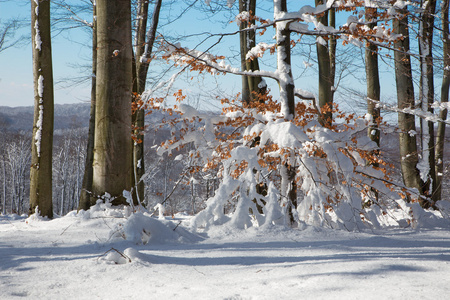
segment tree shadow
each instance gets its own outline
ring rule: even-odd
[[[24,266],[25,263],[36,262],[47,263],[55,261],[73,263],[83,260],[97,260],[113,247],[122,251],[128,248],[134,248],[139,255],[131,261],[147,265],[156,264],[162,265],[199,266],[259,266],[282,265],[286,267],[294,267],[300,265],[346,263],[360,262],[371,263],[371,267],[360,271],[347,271],[333,272],[333,274],[352,275],[371,275],[392,272],[425,272],[427,268],[418,266],[408,265],[408,262],[418,261],[434,263],[450,261],[450,236],[446,238],[428,238],[424,235],[414,237],[406,236],[414,233],[396,232],[391,234],[363,236],[356,238],[349,237],[340,239],[333,237],[328,239],[322,235],[316,240],[248,242],[218,241],[206,240],[195,243],[159,244],[136,245],[126,241],[115,241],[104,243],[96,243],[73,246],[58,245],[43,247],[31,247],[15,248],[8,244],[0,241],[0,272],[11,269],[21,272],[28,272],[34,267]],[[308,276],[319,276],[324,274],[308,274]],[[295,237],[301,239],[301,234]],[[389,263],[392,259],[396,263]]]

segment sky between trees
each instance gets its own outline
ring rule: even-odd
[[[21,22],[22,26],[16,33],[15,38],[23,37],[22,41],[18,46],[0,52],[0,106],[33,106],[32,65],[30,27],[30,8],[29,1],[23,0],[5,0],[0,2],[0,21],[5,22],[14,17]],[[53,36],[52,44],[53,68],[55,83],[55,104],[90,102],[90,83],[87,79],[90,73],[90,30],[82,27],[62,31],[58,29],[63,25],[56,25],[52,28]],[[176,7],[162,8],[162,25],[158,30],[166,35],[179,36],[190,36],[183,39],[183,46],[194,47],[203,41],[205,35],[196,35],[207,31],[215,33],[232,32],[238,29],[235,22],[229,23],[238,12],[236,5],[232,8],[215,15],[190,9],[182,18],[167,25],[167,20],[172,19],[186,6],[180,0]],[[313,63],[311,67],[306,66],[311,62],[307,57],[299,57],[302,59],[293,62],[295,70],[294,77],[300,77],[303,82],[308,82],[307,86],[311,86],[311,91],[317,91],[317,65]],[[382,97],[385,102],[396,96],[393,78],[393,70],[380,64],[381,73]],[[225,39],[219,47],[213,48],[212,52],[232,59],[239,51],[239,37],[235,35]],[[227,75],[219,77],[222,88],[228,92],[230,96],[240,92],[240,76]],[[344,83],[353,88],[360,85],[360,90],[364,92],[365,86],[357,82],[357,78],[365,78],[364,69],[356,69],[348,77]],[[292,11],[306,4],[314,5],[314,1],[288,1],[288,6]],[[348,97],[337,95],[337,102],[347,106],[347,109],[354,109],[354,104],[347,101]],[[271,1],[267,1],[268,12],[261,9],[256,13],[264,17],[271,18]],[[193,85],[185,82],[179,82],[175,88],[189,88],[194,90]],[[268,80],[269,87],[273,85],[272,92],[275,97],[278,91],[275,83]],[[215,109],[213,104],[203,101],[204,109]],[[345,46],[357,55],[361,50],[349,45]],[[90,23],[91,17],[88,12],[80,16]],[[257,42],[263,39],[270,39],[270,33],[262,37],[257,37]],[[347,17],[346,13],[339,13],[338,17],[345,21]],[[210,39],[202,47],[213,44],[216,40]],[[353,59],[363,61],[362,54]],[[211,87],[215,89],[215,82],[211,82]],[[263,68],[274,67],[265,65],[263,60]],[[71,84],[78,81],[83,83],[76,85]],[[239,65],[235,56],[234,65]],[[56,5],[52,3],[52,9],[57,9]]]

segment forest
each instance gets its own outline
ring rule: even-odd
[[[199,226],[231,222],[241,228],[255,223],[275,223],[275,217],[291,227],[303,223],[334,228],[358,229],[381,225],[379,217],[392,214],[391,210],[400,209],[414,221],[414,210],[430,210],[446,216],[448,166],[445,155],[448,94],[448,3],[444,1],[320,1],[301,6],[287,1],[166,1],[119,1],[114,5],[97,1],[34,1],[32,10],[31,30],[35,93],[33,131],[2,132],[2,213],[34,213],[37,207],[43,216],[63,215],[75,209],[88,209],[99,200],[151,210],[157,205],[165,208],[168,215],[184,212],[195,215]],[[92,86],[89,126],[54,131],[54,105],[51,43],[52,33],[81,28],[90,32],[92,57],[90,81]],[[226,31],[196,31],[183,34],[166,29],[172,21],[190,16],[224,24]],[[14,46],[14,20],[2,24],[2,51]],[[395,90],[387,88],[391,95],[382,97],[383,78],[387,72],[395,82]],[[226,91],[226,77],[239,78],[240,89]],[[203,103],[215,103],[216,110],[207,109]],[[232,37],[232,45],[224,40]]]
[[[23,45],[31,45],[34,98],[34,107],[0,107],[0,271],[0,298],[98,299],[299,299],[361,299],[444,299],[449,292],[448,277],[450,270],[450,194],[447,120],[450,66],[449,0],[317,0],[313,1],[279,0],[32,0],[26,3],[31,19],[0,19],[0,55]],[[62,81],[54,77],[56,54],[51,45],[63,35],[82,46],[88,59],[72,62],[79,76],[65,79],[65,84],[90,87],[88,103],[58,105],[55,92]]]

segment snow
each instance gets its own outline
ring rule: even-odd
[[[43,119],[44,109],[43,102],[44,82],[44,78],[41,74],[38,79],[38,86],[39,106],[39,110],[38,119],[36,122],[36,132],[34,138],[38,157],[40,157],[40,149],[42,133]]]
[[[142,213],[133,214],[127,220],[121,211],[109,209],[103,203],[86,212],[72,213],[50,221],[40,218],[28,219],[14,215],[0,215],[0,299],[28,298],[33,299],[182,299],[298,299],[300,294],[303,299],[443,299],[449,294],[448,276],[450,269],[450,231],[432,227],[420,230],[396,229],[359,233],[325,229],[310,226],[299,229],[287,229],[281,225],[239,230],[224,226],[214,226],[207,233],[192,233],[187,230],[189,219],[178,215],[172,220],[159,220]],[[146,236],[136,234],[147,232]]]
[[[34,27],[35,29],[35,49],[38,49],[36,50],[41,51],[42,40],[41,39],[40,35],[39,24],[37,20],[36,19]]]
[[[320,36],[319,35],[316,39],[317,43],[321,44],[321,45],[326,47],[327,46],[327,42]]]
[[[34,0],[35,4],[36,4],[34,13],[35,11],[36,20],[34,25],[35,31],[35,49],[38,49],[36,50],[41,51],[42,39],[41,41],[40,32],[38,19],[39,11],[39,2],[38,0]]]
[[[40,98],[40,103],[42,103],[42,101],[44,90],[44,78],[41,74],[38,79],[38,95],[41,99]]]
[[[262,43],[259,43],[254,47],[247,52],[246,56],[246,60],[252,59],[258,57],[262,57],[264,53],[267,49],[272,49],[270,48],[276,47],[276,44],[268,44],[264,42],[260,42]]]
[[[313,65],[315,64],[306,61],[304,60],[303,59],[303,63],[305,67],[306,68],[315,66]]]
[[[394,4],[393,6],[399,9],[403,9],[409,2],[410,1],[397,0]]]
[[[43,105],[39,105],[39,114],[38,119],[36,123],[36,128],[37,128],[34,139],[35,139],[35,143],[38,157],[40,157],[40,149],[42,134],[43,116],[44,111],[44,107]]]
[[[154,210],[158,210],[159,214],[158,215],[159,219],[164,219],[164,215],[165,209],[163,205],[159,203],[154,207]]]
[[[39,1],[38,0],[34,0],[34,1],[36,4],[35,11],[35,15],[38,16],[39,14]]]
[[[240,12],[237,16],[236,14],[235,21],[238,26],[240,26],[242,22],[243,21],[248,21],[250,18],[250,13],[246,11],[244,11]]]

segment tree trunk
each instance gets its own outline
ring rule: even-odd
[[[281,112],[287,120],[292,120],[295,114],[294,83],[291,68],[290,31],[288,24],[278,23],[276,30],[277,54],[277,63],[278,61],[277,70],[281,75],[278,81],[280,92]],[[274,11],[276,15],[282,12],[287,12],[286,0],[282,0],[274,2]]]
[[[329,40],[329,48],[330,70],[330,80],[331,94],[331,98],[330,102],[333,103],[334,101],[335,84],[336,62],[336,48],[337,44],[336,37],[335,35],[330,35]],[[334,28],[336,27],[336,9],[332,7],[329,11],[329,26],[330,26]]]
[[[380,87],[378,61],[378,47],[372,43],[367,43],[365,53],[365,65],[367,89],[367,112],[372,118],[371,124],[369,125],[367,134],[370,139],[376,143],[379,148],[380,145],[380,131],[378,126],[380,117],[380,110],[377,106],[380,100]],[[365,14],[366,23],[376,19],[377,12],[377,8],[367,7],[366,5]],[[372,187],[371,189],[372,194],[376,202],[378,199],[378,191]],[[371,154],[379,156],[379,150],[377,149]],[[369,28],[373,29],[376,24],[368,24]],[[373,163],[373,167],[378,167],[379,163]],[[365,204],[370,204],[372,200]]]
[[[40,1],[31,1],[31,7],[33,63],[34,87],[34,123],[32,141],[32,157],[30,175],[30,207],[29,214],[33,214],[37,208],[42,216],[53,217],[52,193],[52,160],[54,105],[52,64],[51,43],[50,4],[50,0],[44,0]]]
[[[394,55],[395,63],[395,72],[397,93],[398,109],[414,108],[414,89],[412,75],[410,56],[408,53],[410,49],[409,44],[409,40],[408,17],[402,19],[394,19],[393,24],[395,34],[401,34],[404,38],[395,43],[396,50]],[[398,112],[399,130],[400,128],[399,139],[401,162],[401,166],[404,184],[408,187],[415,188],[422,194],[422,184],[419,171],[417,167],[418,161],[418,156],[416,138],[416,128],[414,115],[402,112]],[[406,16],[408,12],[405,8],[398,11]]]
[[[289,29],[289,24],[278,23],[276,29],[277,51],[277,69],[280,74],[284,74],[280,78],[278,82],[280,90],[281,112],[283,113],[286,120],[292,120],[295,115],[294,83],[291,68],[290,30]],[[289,220],[292,225],[295,222],[293,210],[297,208],[297,194],[295,176],[296,174],[295,167],[288,162],[283,162],[280,167],[280,171],[282,179],[282,196],[287,198],[289,211]],[[286,0],[283,0],[274,2],[274,13],[277,15],[282,12],[287,12],[287,7]]]
[[[247,32],[242,31],[247,27],[247,22],[241,21],[239,28],[241,30],[239,34],[240,40],[240,46],[241,68],[242,72],[247,70],[246,55],[249,51],[248,44],[248,37]],[[242,95],[241,95],[243,103],[250,104],[250,91],[249,87],[248,76],[242,74]],[[247,6],[248,0],[239,0],[239,12],[247,11]]]
[[[240,41],[241,63],[241,69],[244,71],[260,71],[258,57],[251,60],[246,60],[246,55],[252,48],[256,46],[256,35],[254,30],[241,31],[255,24],[255,20],[251,19],[248,21],[242,21],[240,25]],[[248,104],[253,101],[259,101],[258,96],[266,92],[266,85],[261,76],[248,76],[242,75],[243,82],[242,87],[242,99],[244,103]],[[256,6],[256,0],[239,0],[239,12],[247,11],[251,16],[255,16]]]
[[[328,50],[328,43],[326,40],[319,37],[319,41],[316,42],[317,55],[319,70],[319,107],[321,111],[319,115],[319,121],[321,125],[326,126],[330,126],[332,122],[332,115],[331,111],[332,107],[332,90],[331,71],[330,54]],[[317,18],[319,22],[328,27],[328,11],[322,16]],[[324,4],[324,0],[315,0],[316,6]]]
[[[157,0],[155,3],[152,19],[151,27],[147,35],[147,42],[146,39],[146,33],[148,13],[148,1],[141,0],[139,7],[139,18],[136,36],[136,92],[140,96],[145,90],[146,82],[149,65],[151,58],[153,45],[155,40],[162,0]],[[145,173],[144,154],[144,136],[143,132],[145,124],[145,113],[144,109],[138,109],[133,117],[133,124],[135,129],[134,133],[136,138],[139,142],[133,144],[133,158],[134,180],[137,190],[138,201],[143,202],[145,195],[145,187],[144,183],[141,179]]]
[[[436,0],[427,1],[427,2],[421,15],[421,19],[419,27],[419,50],[421,67],[420,90],[420,98],[423,112],[433,112],[432,105],[434,101],[434,78],[432,49],[433,45],[433,39],[434,17],[436,6]],[[421,132],[421,149],[422,157],[420,162],[421,168],[421,178],[424,182],[424,195],[428,197],[432,204],[435,197],[436,188],[435,163],[434,132],[434,123],[420,118]],[[426,201],[421,203],[427,207],[430,203]]]
[[[87,210],[93,205],[95,204],[96,199],[92,195],[93,170],[94,152],[95,123],[96,99],[97,52],[97,22],[96,5],[94,1],[93,8],[92,35],[92,64],[91,87],[91,97],[90,114],[88,136],[84,174],[83,179],[78,210],[82,209]]]
[[[371,140],[376,142],[377,146],[381,145],[380,144],[380,133],[377,122],[380,117],[380,109],[376,107],[380,99],[380,87],[378,63],[378,48],[374,43],[369,43],[366,45],[365,56],[365,60],[366,64],[365,68],[366,72],[367,92],[367,111],[372,117],[372,123],[368,129],[368,136]],[[369,22],[374,19],[377,13],[377,9],[375,8],[366,7],[366,22]],[[374,28],[376,24],[370,24],[368,28]]]
[[[131,103],[132,81],[131,7],[130,0],[119,0],[115,1],[97,0],[97,39],[98,45],[97,62],[95,132],[93,174],[93,195],[99,198],[107,193],[112,197],[114,205],[126,203],[123,193],[124,189],[130,192],[132,171],[130,163],[132,157],[131,140]]]
[[[444,0],[441,7],[442,11],[441,14],[443,35],[443,52],[444,68],[441,89],[441,103],[447,103],[449,98],[450,74],[450,41],[449,18],[449,0]],[[442,180],[444,169],[444,150],[445,138],[446,124],[439,121],[436,134],[436,141],[435,156],[436,162],[435,166],[436,181],[435,185],[437,190],[434,193],[434,200],[438,200],[442,199]],[[439,119],[446,120],[447,118],[447,109],[441,109],[439,115]]]

